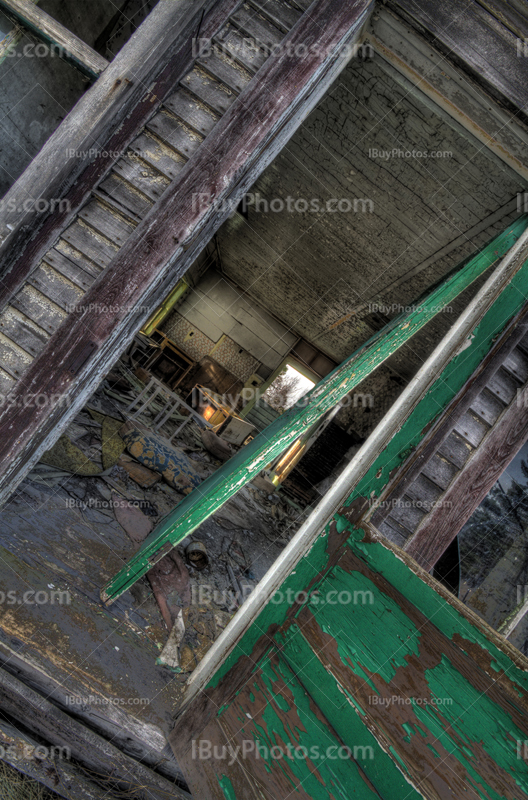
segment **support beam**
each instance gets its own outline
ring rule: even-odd
[[[35,4],[29,0],[0,0],[0,9],[45,42],[49,43],[56,54],[70,62],[90,78],[97,79],[110,63],[102,56]]]
[[[461,269],[448,278],[424,299],[416,304],[418,310],[400,315],[318,384],[295,406],[283,414],[189,495],[156,527],[136,554],[103,589],[102,597],[105,602],[113,601],[129,588],[173,547],[191,533],[319,419],[357,386],[370,374],[485,271],[496,259],[499,254],[507,253],[510,247],[519,236],[528,239],[526,230],[527,220],[523,218],[493,241]]]
[[[454,426],[470,408],[479,394],[483,391],[493,374],[497,371],[520,341],[528,332],[528,303],[525,304],[521,311],[514,317],[498,337],[490,351],[481,362],[458,394],[446,408],[434,426],[429,430],[418,448],[414,450],[402,468],[387,485],[379,506],[373,510],[370,521],[378,528],[390,514],[392,507],[406,495],[414,482],[423,470],[427,462],[432,458],[452,432]],[[461,519],[460,530],[467,520]]]
[[[6,715],[18,726],[26,730],[40,742],[45,741],[52,751],[59,754],[61,750],[68,753],[68,759],[79,769],[84,769],[111,785],[118,793],[130,791],[140,786],[151,800],[163,800],[169,796],[178,800],[191,800],[190,795],[180,787],[142,763],[126,755],[113,743],[104,739],[81,721],[71,716],[16,677],[0,667],[0,719]],[[75,800],[86,797],[84,795],[74,795]],[[3,740],[0,733],[0,745]]]
[[[255,180],[279,152],[326,91],[353,54],[353,47],[373,6],[372,0],[316,0],[270,57],[209,134],[206,147],[198,148],[155,206],[148,213],[107,268],[83,297],[83,306],[70,314],[13,390],[13,405],[5,409],[0,420],[3,436],[0,454],[0,500],[8,495],[45,450],[51,446],[72,417],[93,392],[96,386],[150,315],[147,309],[154,309],[186,271]],[[27,395],[64,398],[64,403],[29,409],[23,404]],[[104,310],[94,316],[92,309],[98,307]]]
[[[508,408],[460,472],[442,497],[442,503],[434,508],[425,518],[423,523],[408,540],[404,548],[425,570],[431,570],[440,557],[455,538],[528,438],[528,388],[525,388]]]
[[[411,92],[415,95],[426,96],[434,104],[433,108],[452,125],[454,119],[462,128],[462,133],[473,141],[481,142],[493,153],[497,162],[501,161],[520,175],[523,180],[521,187],[528,179],[528,161],[527,157],[528,139],[527,128],[499,103],[490,101],[489,93],[480,87],[475,79],[469,79],[458,63],[442,56],[441,51],[433,46],[426,36],[420,35],[392,12],[381,6],[366,38],[381,59],[380,63],[408,92],[412,84]]]
[[[192,674],[177,727],[171,738],[173,747],[184,752],[222,705],[230,700],[254,672],[255,661],[270,649],[270,632],[278,629],[289,618],[294,619],[300,607],[286,598],[309,597],[311,590],[318,589],[322,577],[338,563],[342,546],[350,534],[342,523],[347,520],[356,526],[363,525],[372,510],[372,503],[380,499],[390,478],[403,464],[410,448],[417,447],[441,410],[455,397],[489,351],[495,338],[524,305],[523,289],[528,279],[528,260],[518,270],[518,260],[527,258],[528,234],[494,272],[417,373],[284,550]],[[456,598],[427,573],[413,565],[427,583],[451,602]],[[467,608],[476,626],[486,628],[501,647],[505,641]],[[385,546],[396,551],[402,562],[412,564],[414,560],[387,540]],[[507,653],[514,659],[521,654],[510,646]],[[275,593],[282,596],[282,602],[269,602]],[[471,346],[460,349],[472,333]]]

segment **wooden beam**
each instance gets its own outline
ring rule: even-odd
[[[408,540],[404,548],[424,569],[430,570],[457,535],[514,457],[528,439],[528,387],[526,387],[506,410],[483,442],[469,459],[442,497],[442,504],[434,508],[425,518],[423,523]]]
[[[425,94],[434,104],[435,109],[452,125],[454,120],[468,132],[472,140],[481,142],[494,154],[495,158],[517,172],[526,181],[528,174],[527,152],[528,140],[526,126],[497,102],[490,102],[490,95],[453,60],[443,57],[439,49],[433,46],[427,37],[420,34],[382,5],[366,37],[381,58],[380,66],[388,71],[409,92],[411,82],[413,93]]]
[[[122,752],[115,744],[103,738],[81,722],[62,710],[22,681],[0,668],[0,716],[6,716],[27,730],[39,740],[47,743],[54,752],[63,749],[68,752],[68,759],[90,771],[101,779],[107,778],[118,792],[128,791],[140,785],[152,800],[163,800],[169,796],[181,800],[190,800],[190,796],[176,784]]]
[[[428,36],[432,37],[439,48],[468,70],[496,97],[501,97],[525,116],[528,102],[528,58],[520,56],[517,47],[523,42],[477,2],[465,3],[462,7],[459,0],[442,0],[441,4],[433,0],[390,0],[389,7],[400,13]]]
[[[0,217],[0,273],[4,279],[0,287],[0,309],[21,288],[31,271],[54,243],[61,232],[73,219],[95,185],[116,161],[116,153],[122,153],[152,113],[153,109],[174,86],[192,63],[192,37],[196,35],[212,6],[223,6],[213,0],[179,0],[179,2],[159,2],[93,85],[87,90],[4,197]]]
[[[4,11],[18,23],[22,24],[39,38],[52,45],[53,52],[73,64],[81,71],[89,77],[97,79],[110,63],[102,56],[30,0],[0,0],[0,9]]]
[[[129,588],[174,546],[198,527],[230,498],[358,385],[372,372],[485,271],[496,259],[499,253],[526,228],[527,220],[523,219],[491,243],[462,269],[456,272],[416,305],[417,310],[399,316],[319,383],[295,406],[283,414],[189,495],[156,527],[136,554],[104,588],[102,595],[104,602],[112,601]]]
[[[44,450],[48,449],[72,415],[83,405],[103,376],[149,316],[148,308],[154,309],[191,264],[242,197],[320,99],[352,55],[354,44],[373,6],[372,0],[316,0],[263,66],[210,133],[206,147],[198,148],[161,198],[134,231],[109,266],[83,298],[83,306],[68,317],[35,360],[14,392],[23,398],[29,393],[67,396],[68,408],[57,406],[28,410],[21,399],[5,410],[0,421],[5,434],[0,461],[6,468],[2,475],[1,495],[4,499]],[[118,311],[92,312],[97,306]],[[111,66],[100,79],[105,80]]]
[[[377,527],[388,517],[395,502],[402,498],[424,468],[429,459],[435,454],[452,431],[454,426],[466,412],[490,379],[528,330],[528,303],[510,322],[494,343],[493,347],[479,365],[477,369],[424,438],[419,447],[411,454],[406,462],[389,483],[380,501],[380,508],[374,508],[370,518],[371,522]]]

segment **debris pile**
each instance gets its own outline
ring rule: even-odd
[[[237,450],[209,430],[201,429],[193,419],[169,442],[184,416],[176,411],[161,434],[150,429],[163,406],[154,401],[143,410],[140,418],[131,418],[126,409],[143,389],[143,383],[121,366],[112,373],[30,474],[26,484],[38,483],[60,488],[75,498],[89,498],[89,502],[83,501],[82,517],[94,527],[117,522],[129,541],[138,548],[157,523]],[[160,652],[157,663],[186,679],[275,560],[299,526],[303,516],[264,479],[259,477],[242,489],[184,541],[161,559],[125,600],[140,607],[149,595],[155,599],[161,619],[156,631],[166,630],[166,638],[157,642]]]

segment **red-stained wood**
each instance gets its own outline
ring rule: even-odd
[[[342,47],[354,43],[373,6],[372,0],[317,0],[285,39],[288,46],[275,51],[210,134],[207,148],[200,148],[187,163],[171,186],[132,234],[103,275],[98,278],[83,299],[83,307],[73,312],[54,335],[24,376],[24,385],[15,389],[16,396],[29,394],[68,395],[69,408],[57,405],[37,408],[12,405],[1,417],[2,446],[0,452],[1,496],[5,497],[36,459],[55,439],[60,430],[93,389],[165,293],[182,276],[252,183],[282,148],[346,63]],[[110,309],[94,315],[93,308]],[[305,55],[295,55],[300,48]]]
[[[526,387],[504,413],[481,446],[475,452],[447,490],[440,505],[435,507],[427,516],[421,525],[409,539],[404,548],[424,569],[430,570],[457,535],[528,438],[528,387]]]

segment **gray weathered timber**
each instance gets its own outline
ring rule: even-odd
[[[0,710],[40,740],[44,740],[50,748],[66,748],[70,758],[98,776],[112,781],[112,786],[122,791],[138,785],[142,786],[153,800],[162,800],[170,796],[185,800],[190,796],[177,785],[124,753],[117,747],[94,732],[80,721],[71,716],[4,669],[0,667]],[[51,785],[52,790],[61,791]],[[75,794],[72,800],[78,800]]]
[[[102,56],[36,5],[28,0],[0,0],[0,8],[43,40],[53,45],[56,52],[63,58],[71,62],[85,74],[90,77],[96,79],[106,68],[109,62]]]
[[[415,92],[423,92],[447,115],[461,124],[471,136],[483,143],[500,159],[514,169],[526,180],[528,176],[528,162],[527,155],[528,135],[523,125],[500,105],[490,101],[489,95],[457,65],[447,59],[424,37],[417,33],[385,7],[380,7],[376,19],[366,37],[366,42],[372,45],[381,58],[389,64],[412,84]]]
[[[344,66],[351,49],[345,46],[355,42],[373,6],[372,1],[318,0],[285,39],[292,45],[273,54],[210,134],[207,148],[200,148],[185,165],[172,187],[134,231],[106,271],[104,280],[100,277],[86,294],[83,309],[72,314],[26,373],[20,392],[26,393],[35,385],[38,393],[68,394],[69,408],[48,408],[44,414],[32,408],[31,420],[25,418],[24,409],[18,408],[12,419],[3,418],[3,495],[4,499],[32,465],[60,434],[70,418],[93,391],[98,382],[149,315],[145,308],[153,308],[185,272],[257,177],[276,155],[322,96]],[[94,301],[108,308],[119,307],[119,313],[99,313],[95,319],[88,309]],[[295,47],[315,41],[319,44],[304,58],[295,57]],[[195,204],[196,195],[210,199],[206,203]],[[73,362],[79,366],[74,380],[70,371]],[[95,349],[88,353],[93,342]]]
[[[0,272],[4,278],[10,272],[9,293],[23,282],[32,264],[36,263],[53,243],[57,233],[70,221],[93,187],[115,160],[115,151],[124,151],[156,101],[158,92],[164,89],[163,70],[168,66],[182,74],[191,62],[191,38],[198,30],[203,13],[214,4],[214,0],[177,0],[158,4],[100,77],[82,97],[4,198],[4,211],[0,216]],[[82,174],[83,178],[73,192],[66,192]],[[4,306],[7,298],[4,290],[0,295],[0,307]],[[44,222],[48,226],[36,236]],[[59,205],[59,198],[67,201]]]
[[[487,87],[495,96],[502,94],[516,108],[524,111],[528,100],[528,60],[517,55],[517,37],[475,1],[461,6],[458,0],[442,0],[441,4],[433,0],[393,0],[389,6],[403,13],[415,25],[433,37],[444,50],[456,55],[461,63]]]

